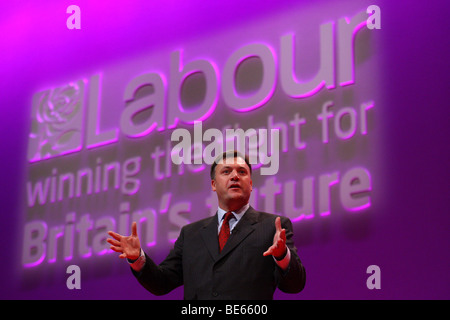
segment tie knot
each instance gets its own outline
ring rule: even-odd
[[[232,212],[230,211],[226,212],[226,213],[224,217],[224,223],[226,222],[230,222],[229,221],[233,216]]]

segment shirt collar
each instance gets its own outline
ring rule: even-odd
[[[248,203],[242,207],[238,210],[236,211],[232,211],[234,217],[236,218],[237,222],[241,219],[244,214],[248,209],[250,205],[250,203]],[[218,207],[218,219],[219,225],[222,220],[224,216],[227,211],[223,210],[222,208]]]

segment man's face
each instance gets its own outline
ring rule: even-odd
[[[239,157],[234,158],[228,158],[219,162],[215,169],[215,179],[211,181],[213,191],[217,193],[219,205],[222,209],[233,211],[237,210],[248,203],[252,189],[252,181],[249,168],[243,159]]]

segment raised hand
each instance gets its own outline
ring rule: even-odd
[[[113,251],[121,253],[118,258],[127,258],[131,260],[136,260],[140,255],[140,242],[137,233],[137,226],[136,222],[133,222],[131,228],[132,228],[132,232],[130,236],[123,236],[119,234],[112,231],[108,231],[108,234],[114,239],[108,238],[106,241],[112,245],[110,247]]]
[[[275,224],[276,230],[273,241],[273,245],[268,248],[263,254],[265,256],[271,255],[275,257],[276,259],[280,259],[284,257],[286,253],[287,248],[286,245],[286,230],[283,228],[281,228],[281,220],[278,216],[275,220]]]

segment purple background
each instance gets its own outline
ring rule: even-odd
[[[448,3],[443,1],[396,3],[386,1],[377,3],[382,11],[382,29],[365,43],[377,54],[368,60],[376,69],[376,77],[367,82],[377,87],[356,89],[376,98],[377,115],[372,138],[376,151],[368,154],[371,171],[379,180],[374,182],[374,200],[370,210],[345,218],[314,219],[295,224],[295,242],[307,271],[307,283],[304,291],[297,295],[275,294],[276,299],[450,299],[449,255],[449,195],[448,102]],[[1,227],[3,254],[1,266],[1,299],[154,299],[133,278],[125,263],[109,254],[96,269],[92,267],[93,261],[80,265],[82,270],[82,290],[69,290],[65,287],[67,264],[46,265],[41,278],[39,271],[26,273],[20,263],[23,226],[25,183],[27,178],[26,161],[32,94],[40,90],[90,76],[103,69],[117,73],[121,66],[131,65],[135,57],[158,54],[168,61],[170,52],[181,44],[187,51],[198,42],[198,52],[205,52],[207,46],[218,46],[214,39],[241,30],[264,30],[262,21],[268,23],[292,12],[311,10],[313,23],[298,21],[316,32],[320,24],[343,16],[332,11],[338,6],[345,14],[352,15],[373,3],[369,1],[351,1],[335,3],[331,1],[174,1],[132,3],[79,1],[13,2],[0,8],[1,117],[0,136],[2,140]],[[67,30],[65,9],[71,4],[77,4],[81,9],[81,30]],[[366,268],[373,263],[381,268],[381,290],[369,290],[366,286]],[[223,48],[225,57],[239,47],[240,41],[235,39]],[[152,254],[158,262],[168,253],[168,247],[163,247]],[[182,287],[162,299],[182,299]],[[213,49],[212,57],[218,57],[221,47]],[[267,36],[277,39],[282,33]],[[364,80],[357,78],[355,87]],[[257,38],[253,33],[248,39]]]

